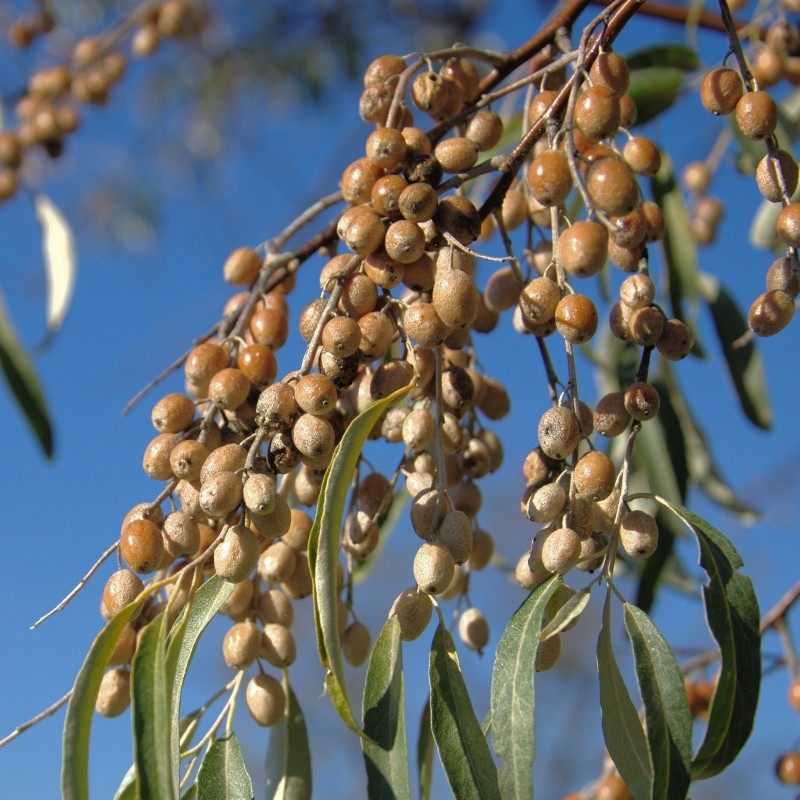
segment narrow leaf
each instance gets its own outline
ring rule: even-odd
[[[504,800],[520,800],[533,797],[532,771],[535,755],[534,720],[534,666],[542,628],[542,620],[548,603],[559,587],[559,579],[551,578],[535,588],[512,616],[498,644],[492,676],[490,707],[492,718],[503,722],[492,727],[492,740],[494,751],[503,762],[497,775]]]
[[[420,718],[419,732],[417,743],[417,764],[418,784],[420,800],[430,800],[434,747],[434,742],[431,723],[430,694],[427,699]]]
[[[690,769],[692,738],[692,723],[682,673],[672,650],[660,632],[645,613],[635,606],[624,603],[625,626],[632,644],[637,679],[644,706],[648,746],[653,766],[653,800],[668,800],[685,797],[691,780]]]
[[[369,800],[404,800],[411,797],[409,780],[404,705],[403,665],[399,623],[394,615],[388,619],[375,643],[369,662],[364,689],[363,708],[364,731],[375,743],[361,739],[367,774],[367,788]]]
[[[650,121],[671,107],[678,97],[685,75],[684,71],[675,67],[650,66],[637,69],[631,71],[628,93],[636,103],[637,109],[637,125]]]
[[[657,416],[656,419],[643,425],[637,435],[633,459],[634,465],[646,474],[648,483],[652,490],[676,501],[682,498],[676,470],[681,470],[681,461],[673,462],[672,457],[677,449],[682,449],[682,437],[677,441],[673,440],[670,446],[661,422]],[[676,433],[680,437],[680,430]]]
[[[30,427],[37,438],[47,458],[53,455],[53,435],[49,415],[40,384],[32,365],[17,335],[7,311],[2,294],[0,292],[0,361],[5,379],[17,404],[27,419]]]
[[[231,732],[224,737],[213,741],[202,762],[197,776],[197,795],[204,800],[253,800],[254,796],[252,781],[247,771],[240,745],[235,733]]]
[[[306,725],[303,714],[296,697],[288,681],[288,673],[284,670],[283,683],[286,699],[286,708],[283,719],[280,723],[271,729],[266,759],[266,778],[267,800],[312,800],[312,781],[311,762]]]
[[[348,491],[357,462],[366,439],[382,413],[393,404],[403,399],[414,385],[410,384],[385,398],[372,404],[351,422],[337,446],[324,476],[315,519],[309,538],[308,555],[314,590],[313,605],[319,657],[323,666],[327,668],[326,682],[337,712],[349,727],[363,735],[353,715],[346,690],[338,627],[336,573],[336,564],[342,523]]]
[[[136,774],[135,765],[132,765],[128,770],[122,780],[114,796],[113,800],[136,800],[138,793],[138,787],[136,779]]]
[[[704,433],[695,420],[673,375],[666,363],[662,363],[661,373],[663,387],[662,400],[666,398],[682,433],[687,468],[690,476],[710,499],[736,514],[744,522],[754,522],[757,518],[757,511],[738,496],[723,477],[713,459]]]
[[[47,333],[43,345],[48,342],[61,326],[66,315],[72,296],[76,274],[77,262],[74,238],[70,226],[61,211],[45,195],[37,193],[34,197],[35,214],[42,231],[42,243],[48,290],[47,299]]]
[[[166,615],[162,613],[146,627],[140,637],[132,663],[131,676],[131,700],[134,743],[134,757],[140,796],[169,800],[176,796],[172,778],[169,707],[169,691],[165,667],[166,637]]]
[[[668,267],[670,296],[673,314],[680,319],[685,319],[682,309],[682,300],[696,301],[698,294],[698,276],[697,249],[691,232],[688,214],[685,207],[682,192],[676,180],[670,159],[664,158],[658,173],[650,180],[655,202],[662,208],[666,225],[663,243],[664,255]]]
[[[696,535],[700,550],[700,564],[709,576],[709,582],[702,590],[708,625],[720,649],[721,668],[710,709],[705,738],[692,763],[692,777],[707,778],[717,774],[733,761],[750,735],[757,705],[761,674],[760,635],[760,619],[757,599],[751,581],[738,571],[743,562],[737,551],[724,535],[709,523],[685,508],[656,496],[658,501],[680,518]]]
[[[170,682],[170,722],[171,732],[170,739],[173,786],[177,788],[180,766],[179,752],[180,748],[181,698],[184,681],[198,642],[203,632],[219,609],[230,596],[235,584],[214,575],[199,588],[182,611],[171,631],[166,652]]]
[[[433,639],[429,664],[431,695],[431,726],[443,767],[454,796],[462,800],[477,798],[484,800],[501,797],[498,785],[497,770],[475,714],[468,692],[463,680],[453,640],[446,628],[440,622]]]
[[[716,331],[722,348],[726,363],[743,411],[749,420],[762,429],[770,429],[772,422],[772,413],[766,385],[766,379],[762,361],[752,340],[740,347],[734,347],[734,342],[742,336],[748,329],[747,323],[731,295],[723,288],[715,277],[704,273],[701,277],[700,285],[701,293],[709,308]]]
[[[623,780],[637,800],[644,800],[652,797],[654,775],[646,737],[637,712],[621,674],[613,651],[610,614],[611,593],[609,589],[604,608],[603,620],[598,641],[597,656],[600,684],[600,696],[603,732],[606,746]]]
[[[562,631],[581,614],[589,603],[592,583],[588,586],[574,592],[564,604],[560,606],[558,610],[554,616],[542,630],[539,637],[540,641],[544,641],[549,638]]]
[[[90,734],[99,687],[111,653],[124,626],[139,610],[147,596],[143,593],[131,604],[123,609],[110,620],[95,639],[77,676],[67,708],[63,731],[61,787],[63,800],[88,800],[89,794],[88,761]]]
[[[652,46],[626,55],[626,62],[630,70],[636,70],[648,67],[671,67],[686,71],[694,71],[702,65],[694,49],[680,44],[665,44]]]

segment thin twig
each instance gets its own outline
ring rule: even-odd
[[[57,711],[69,700],[73,691],[71,688],[64,696],[29,720],[15,728],[12,732],[2,739],[0,739],[0,749],[20,735]]]
[[[36,621],[29,629],[33,630],[49,618],[63,609],[74,598],[100,567],[118,548],[120,543],[116,542],[107,549],[73,589],[58,605]]]

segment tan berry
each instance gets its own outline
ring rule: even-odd
[[[633,419],[640,421],[648,421],[657,415],[660,404],[660,397],[657,389],[650,383],[639,381],[628,386],[624,393],[624,402],[625,408]]]
[[[458,628],[459,638],[467,647],[480,653],[487,646],[489,639],[489,627],[488,622],[485,617],[477,608],[472,607],[467,609],[460,615]]]
[[[248,578],[256,566],[260,552],[260,544],[258,538],[253,532],[241,525],[235,525],[228,529],[220,544],[214,549],[213,561],[216,572],[220,577],[234,583],[238,583]]]
[[[561,150],[547,150],[535,157],[527,173],[527,182],[532,195],[541,205],[549,207],[561,204],[568,196],[572,188],[572,178],[566,156]]]
[[[725,115],[731,113],[735,108],[744,91],[743,84],[738,72],[727,68],[717,68],[708,72],[702,82],[700,90],[700,99],[705,109],[715,115]]]
[[[767,154],[760,161],[756,170],[756,180],[759,191],[768,201],[776,203],[781,202],[784,188],[788,197],[794,193],[798,184],[798,166],[792,155],[783,150],[777,150],[774,155]]]
[[[791,321],[795,311],[795,301],[791,294],[783,291],[774,290],[765,292],[756,299],[750,309],[748,316],[748,323],[750,328],[756,335],[765,337],[774,335],[787,326]]]
[[[592,300],[585,295],[569,294],[560,300],[556,307],[554,316],[558,332],[568,341],[574,344],[581,344],[589,341],[597,330],[598,320],[597,310]]]
[[[556,406],[546,410],[539,421],[538,434],[541,449],[548,457],[560,460],[564,459],[574,451],[580,438],[580,429],[577,417],[572,410],[564,406]]]
[[[647,558],[655,552],[658,542],[658,529],[655,519],[645,512],[636,510],[625,513],[620,522],[620,544],[627,554],[635,558]]]
[[[433,606],[429,596],[414,587],[401,592],[391,606],[389,617],[395,616],[400,626],[400,636],[403,641],[412,641],[418,638],[427,627],[431,619]]]
[[[286,698],[284,690],[280,682],[272,676],[262,673],[251,679],[248,683],[245,694],[245,699],[248,710],[256,723],[261,726],[266,727],[274,726],[283,718],[286,706]]]

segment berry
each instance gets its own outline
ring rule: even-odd
[[[776,231],[778,235],[788,246],[795,247],[800,246],[800,203],[790,203],[781,210],[776,222]]]
[[[578,420],[572,410],[564,406],[556,406],[546,410],[540,420],[538,427],[538,435],[541,449],[543,453],[553,459],[562,460],[571,454],[576,448],[580,438],[580,429]]]
[[[586,89],[580,96],[575,106],[574,115],[574,121],[580,131],[589,139],[593,141],[599,141],[606,138],[616,132],[620,123],[621,110],[618,96],[613,90],[599,83]]]
[[[625,163],[614,158],[604,158],[590,165],[587,175],[586,187],[592,201],[604,213],[611,216],[617,216],[629,213],[639,203],[639,186],[630,168]]]
[[[789,689],[788,696],[789,702],[793,709],[800,712],[800,679],[796,678],[792,680]]]
[[[411,263],[418,260],[423,255],[425,248],[425,240],[423,232],[416,223],[403,219],[392,223],[386,231],[383,244],[388,257],[401,264]]]
[[[798,186],[798,166],[792,155],[783,150],[777,150],[774,156],[769,154],[765,155],[758,164],[756,171],[756,180],[759,191],[768,201],[776,203],[781,202],[783,195],[782,183],[785,187],[786,194],[792,196]]]
[[[621,302],[625,304],[629,309],[636,309],[651,305],[655,296],[655,286],[652,280],[649,276],[643,273],[639,273],[629,276],[622,282],[619,292]]]
[[[228,410],[234,410],[244,403],[250,391],[250,382],[244,373],[236,368],[225,368],[213,376],[209,384],[208,395],[211,402],[217,407]]]
[[[142,574],[153,572],[161,563],[164,553],[164,548],[161,531],[154,523],[144,519],[136,519],[125,525],[120,538],[120,555],[127,565],[135,572]]]
[[[395,174],[391,174],[379,178],[373,186],[370,195],[372,207],[381,216],[397,217],[399,213],[399,197],[408,185],[404,178]]]
[[[171,393],[160,399],[154,406],[151,413],[151,420],[155,429],[162,433],[176,433],[184,430],[189,427],[194,417],[194,403],[188,396],[178,393]]]
[[[589,75],[593,84],[607,87],[621,97],[627,92],[630,81],[629,69],[625,60],[621,55],[611,52],[604,52],[599,54],[592,65]]]
[[[452,195],[441,199],[433,219],[440,229],[449,233],[462,245],[468,245],[479,237],[481,226],[481,220],[477,209],[470,199],[462,195]]]
[[[485,617],[477,608],[470,607],[463,612],[459,618],[458,631],[460,639],[467,647],[480,653],[488,643],[489,639],[489,626]]]
[[[573,344],[581,344],[589,341],[597,330],[598,316],[596,308],[592,300],[585,295],[569,294],[560,300],[556,307],[554,316],[558,332],[569,342]]]
[[[705,109],[715,115],[726,115],[733,111],[743,94],[743,84],[738,72],[727,68],[717,68],[708,72],[702,82],[700,90],[700,99]]]
[[[277,623],[266,623],[263,628],[263,632],[260,637],[259,656],[273,666],[283,668],[290,666],[296,660],[296,643],[293,635],[284,625]]]
[[[237,358],[237,366],[254,386],[263,387],[272,383],[277,375],[277,363],[272,349],[263,344],[250,344],[240,349]]]
[[[778,122],[778,111],[776,103],[769,94],[763,91],[752,91],[744,94],[737,103],[735,109],[735,116],[736,124],[744,137],[753,140],[761,140],[769,138],[774,132]]]
[[[778,760],[775,766],[775,771],[778,778],[781,782],[790,785],[796,786],[800,785],[800,751],[789,751],[781,756]]]
[[[550,278],[540,277],[533,280],[526,285],[520,295],[519,306],[526,320],[535,325],[540,325],[549,321],[554,317],[556,309],[561,298],[561,291],[557,283]]]
[[[498,144],[503,134],[504,123],[501,116],[495,112],[484,110],[480,110],[473,115],[466,128],[465,136],[476,144],[481,152],[490,150]]]
[[[657,548],[659,531],[655,519],[643,511],[636,510],[625,513],[620,522],[620,544],[627,554],[635,558],[646,558],[653,554]]]
[[[356,206],[370,200],[372,189],[375,183],[383,174],[383,169],[365,157],[352,162],[345,170],[341,179],[341,188],[346,201]]]
[[[468,171],[477,161],[479,150],[478,144],[466,137],[453,137],[445,139],[438,143],[434,149],[434,154],[441,165],[444,172],[449,173],[459,173]]]
[[[631,340],[636,344],[642,346],[655,346],[661,338],[666,322],[665,314],[657,306],[644,306],[633,311],[628,319],[628,328]]]
[[[769,290],[778,290],[785,291],[795,297],[800,293],[800,274],[796,258],[787,256],[778,259],[771,265],[767,272],[766,279],[766,288]]]
[[[427,594],[439,594],[447,588],[453,578],[453,572],[455,568],[455,562],[453,555],[447,547],[437,542],[425,542],[419,549],[414,557],[414,579],[421,590]]]
[[[543,206],[553,206],[561,204],[568,196],[572,188],[572,177],[570,173],[566,155],[560,150],[547,150],[535,157],[527,173],[527,180],[532,196]]]
[[[170,480],[173,475],[170,463],[171,452],[180,440],[180,435],[171,433],[163,433],[153,438],[145,450],[142,465],[145,472],[148,476],[156,480]]]
[[[432,302],[437,314],[444,324],[451,328],[467,327],[476,319],[478,309],[479,295],[473,280],[469,274],[456,269],[437,274],[432,293]]]
[[[662,333],[656,344],[658,351],[669,360],[676,361],[685,358],[689,353],[693,345],[693,337],[690,329],[683,321],[676,319],[667,319]]]
[[[243,670],[250,666],[259,654],[259,647],[261,640],[261,630],[250,620],[234,624],[224,636],[222,648],[224,660],[229,667],[236,670]]]
[[[392,128],[379,127],[370,134],[366,142],[366,157],[370,162],[378,167],[388,170],[392,170],[401,164],[405,158],[407,149],[405,141],[400,131]]]
[[[433,606],[429,596],[415,588],[404,590],[394,601],[389,612],[389,617],[396,616],[400,627],[400,636],[403,641],[412,641],[419,637],[427,627],[431,619]]]
[[[212,519],[220,519],[225,517],[232,511],[238,507],[242,500],[242,481],[240,476],[231,471],[223,470],[202,481],[199,497],[199,504],[205,514]]]
[[[328,378],[318,373],[313,373],[302,376],[295,386],[295,400],[299,408],[304,412],[316,415],[324,415],[333,411],[338,395],[336,388]]]
[[[144,586],[140,578],[135,573],[125,569],[120,569],[113,573],[106,582],[102,597],[102,602],[109,616],[113,616],[136,599],[140,593],[144,590]]]
[[[355,621],[346,628],[341,635],[341,644],[343,654],[348,663],[355,667],[361,666],[366,660],[369,654],[371,645],[371,636],[368,628],[362,623]]]
[[[245,699],[248,710],[256,723],[261,726],[266,727],[274,726],[283,718],[286,707],[286,698],[284,690],[280,682],[272,676],[262,673],[252,678],[248,683],[245,694]]]
[[[639,381],[628,386],[624,393],[624,402],[625,408],[633,419],[640,421],[645,421],[651,419],[657,415],[660,404],[660,399],[658,391],[653,385],[643,381]]]
[[[251,284],[257,276],[262,265],[262,260],[258,253],[251,248],[243,247],[235,250],[228,256],[223,267],[223,276],[227,282],[235,286],[245,286]]]
[[[109,718],[117,717],[125,711],[130,703],[130,672],[124,666],[106,671],[102,677],[94,709],[101,715]]]
[[[187,557],[191,556],[197,551],[201,541],[200,531],[196,522],[184,510],[177,510],[170,513],[164,521],[162,532],[164,546],[168,554],[174,558]]]
[[[559,235],[559,254],[563,268],[569,274],[578,277],[589,277],[598,273],[603,267],[607,259],[608,235],[605,228],[599,223],[591,221],[578,221]]]
[[[661,165],[661,154],[658,148],[650,139],[640,137],[633,137],[626,142],[623,151],[623,158],[628,165],[635,173],[645,176],[651,176],[658,172]]]
[[[764,293],[755,300],[750,309],[748,316],[748,323],[750,328],[756,335],[764,337],[775,335],[789,324],[795,311],[795,301],[790,293],[777,290],[772,290]]]
[[[228,529],[220,544],[214,549],[213,561],[216,572],[220,577],[233,583],[238,583],[248,578],[255,568],[257,563],[260,551],[260,546],[258,538],[253,532],[241,525],[235,525]]]
[[[681,174],[681,180],[683,184],[688,190],[694,194],[701,195],[707,190],[710,184],[712,175],[711,170],[706,162],[696,161],[688,164],[684,168]]]
[[[580,458],[573,470],[573,480],[576,492],[581,496],[595,501],[604,499],[610,495],[614,487],[616,476],[616,471],[612,461],[605,454],[598,451],[591,451]]]
[[[534,667],[536,672],[549,671],[557,662],[561,652],[561,639],[559,634],[555,634],[540,642],[536,654]]]
[[[561,514],[565,506],[567,498],[564,488],[558,483],[549,483],[540,487],[529,497],[526,507],[526,514],[533,522],[544,523],[551,521]]]

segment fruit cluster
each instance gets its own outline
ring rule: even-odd
[[[223,265],[224,279],[243,290],[227,303],[217,336],[194,347],[184,359],[186,392],[164,395],[151,410],[157,434],[144,450],[143,469],[166,487],[154,502],[138,504],[124,518],[118,551],[126,566],[108,579],[103,599],[103,615],[111,616],[145,590],[140,575],[177,576],[165,597],[152,596],[118,643],[97,707],[104,713],[118,713],[127,690],[124,666],[134,653],[137,629],[165,609],[173,620],[196,586],[191,566],[237,584],[222,611],[234,620],[222,646],[225,661],[242,671],[257,659],[284,668],[295,659],[292,603],[313,593],[307,546],[314,518],[302,508],[314,506],[336,447],[351,422],[372,403],[406,389],[407,399],[383,412],[370,436],[404,447],[398,468],[388,476],[359,459],[341,537],[337,617],[344,655],[353,666],[363,663],[370,650],[370,631],[356,618],[352,574],[377,548],[384,518],[401,479],[411,499],[409,522],[421,541],[412,564],[414,586],[400,593],[391,608],[407,641],[419,636],[431,619],[434,597],[458,600],[460,637],[467,646],[481,652],[489,640],[488,622],[468,600],[469,577],[492,560],[493,538],[477,524],[482,498],[478,481],[503,463],[503,446],[487,424],[510,411],[508,391],[477,364],[474,336],[493,331],[503,313],[512,312],[517,332],[534,336],[547,361],[552,405],[540,415],[537,445],[524,461],[523,514],[540,527],[514,573],[528,591],[554,573],[564,575],[574,568],[611,574],[618,547],[627,559],[645,559],[656,550],[659,533],[655,518],[626,500],[630,449],[639,427],[659,414],[660,397],[647,375],[654,352],[674,362],[688,356],[694,340],[687,324],[663,313],[649,269],[648,245],[664,237],[665,221],[660,206],[645,197],[637,179],[658,173],[662,155],[652,140],[629,133],[636,120],[625,59],[599,40],[578,50],[579,67],[570,75],[551,58],[542,68],[525,112],[529,131],[520,142],[526,179],[509,183],[499,202],[479,204],[463,190],[471,178],[495,166],[490,154],[504,135],[504,120],[481,99],[480,61],[451,52],[414,62],[390,54],[377,59],[366,69],[358,112],[375,127],[364,141],[364,154],[342,171],[341,198],[349,205],[302,256],[240,246]],[[580,397],[573,350],[594,338],[601,322],[594,300],[572,287],[604,270],[607,260],[626,273],[608,318],[609,331],[626,346],[642,349],[635,380],[588,406]],[[743,92],[738,72],[713,69],[703,81],[702,100],[713,114],[733,112],[744,135],[771,143],[774,102],[762,91]],[[300,369],[280,375],[276,355],[290,335],[288,296],[301,262],[324,245],[329,255],[319,271],[320,296],[303,307],[298,326],[308,348]],[[762,335],[785,295],[793,311],[797,272],[792,240],[788,256],[772,268],[765,312],[750,312],[753,331]],[[282,716],[285,700],[280,682],[260,670],[245,694],[256,721],[270,725]],[[785,200],[798,176],[794,162],[770,150],[757,177],[764,196]],[[481,282],[473,242],[490,239],[497,230],[507,249],[506,262]],[[555,333],[563,343],[570,379],[561,384],[547,354],[546,340]],[[628,433],[630,445],[618,465],[597,447],[592,434],[612,438]],[[538,650],[537,670],[552,667],[561,648],[558,631]],[[508,233],[525,224],[530,239],[521,263],[514,254]],[[575,592],[566,583],[547,609],[551,619]],[[708,187],[699,167],[684,180],[699,195]],[[569,218],[566,201],[576,192],[582,201],[584,218]],[[419,112],[439,123],[429,134],[413,123]],[[788,203],[778,231],[793,231],[792,205]],[[165,516],[160,503],[169,498],[173,510]],[[159,23],[155,15],[137,35]]]

